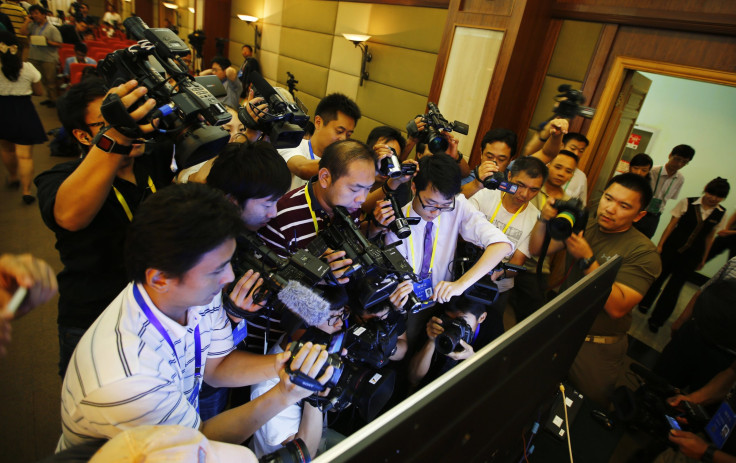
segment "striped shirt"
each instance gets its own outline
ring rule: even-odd
[[[321,230],[327,227],[330,219],[328,215],[320,205],[315,196],[313,187],[316,177],[305,186],[295,189],[286,194],[278,201],[277,206],[278,213],[259,233],[261,237],[275,252],[283,257],[300,249],[305,249],[317,235],[316,230]],[[357,221],[360,214],[360,209],[350,215]],[[307,202],[306,191],[308,187],[311,206]]]
[[[187,314],[187,326],[182,326],[157,309],[142,286],[138,286],[146,303],[169,335],[176,349],[176,356],[167,341],[149,321],[135,300],[131,282],[99,317],[81,339],[73,355],[63,384],[61,415],[63,432],[56,451],[97,439],[108,439],[125,430],[140,425],[176,424],[197,429],[201,423],[196,407],[187,401],[194,387],[195,352],[194,345],[194,328],[199,325],[201,340],[202,371],[203,376],[207,358],[218,358],[226,355],[233,350],[230,323],[221,307],[221,297],[217,295],[209,305],[190,307]]]
[[[0,5],[0,11],[8,16],[14,27],[16,35],[23,37],[26,35],[22,35],[20,30],[22,25],[23,25],[28,14],[24,8],[18,4],[8,3],[10,2],[5,2]]]

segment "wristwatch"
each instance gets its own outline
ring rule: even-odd
[[[101,128],[97,135],[92,140],[92,144],[103,151],[121,155],[129,155],[133,149],[132,145],[121,145],[112,138],[104,134],[113,127],[109,126],[106,126]]]
[[[701,462],[706,463],[713,463],[715,453],[717,449],[712,443],[710,444],[709,444],[706,450],[700,460]]]
[[[594,255],[593,255],[588,258],[584,258],[579,260],[578,263],[580,269],[584,271],[588,269],[596,260]]]

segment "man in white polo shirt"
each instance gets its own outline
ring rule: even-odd
[[[125,251],[127,272],[133,280],[106,309],[83,336],[72,357],[62,388],[62,434],[57,451],[97,439],[108,439],[125,430],[139,425],[174,424],[199,429],[208,439],[239,444],[280,411],[312,393],[291,383],[284,369],[290,353],[265,356],[234,350],[230,325],[222,308],[222,289],[235,279],[230,262],[236,246],[235,237],[244,230],[239,209],[219,192],[207,186],[194,183],[167,187],[154,195],[142,205],[129,228]],[[281,377],[278,386],[257,399],[202,422],[198,413],[198,393],[203,380],[216,387],[236,387],[253,384],[277,376]],[[328,356],[322,347],[308,343],[291,361],[292,368],[315,378]],[[233,300],[240,300],[236,293],[242,286],[242,279],[230,293]],[[333,373],[330,366],[319,379],[324,384]]]

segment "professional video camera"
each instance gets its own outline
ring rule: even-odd
[[[450,132],[455,131],[464,135],[468,135],[469,126],[456,120],[454,123],[449,123],[440,112],[435,103],[429,102],[428,105],[429,110],[426,114],[421,116],[423,121],[426,125],[425,130],[419,132],[415,121],[413,120],[407,124],[407,131],[409,136],[418,138],[419,142],[427,144],[430,150],[433,154],[446,153],[448,146],[448,142],[446,138],[442,136],[442,132]]]
[[[198,29],[191,33],[187,37],[190,44],[197,54],[198,56],[202,56],[202,50],[204,43],[206,39],[205,31]]]
[[[460,339],[469,344],[473,341],[473,337],[474,333],[466,321],[460,317],[454,318],[450,317],[443,313],[439,317],[442,322],[443,332],[436,337],[435,342],[437,352],[443,355],[448,355],[454,352],[464,350],[460,344]]]
[[[484,179],[480,181],[479,166],[476,166],[474,173],[476,178],[482,183],[484,188],[492,190],[496,190],[497,189],[513,195],[518,189],[518,185],[507,180],[504,172],[497,171],[488,176]]]
[[[391,178],[395,178],[406,175],[413,175],[416,171],[417,165],[413,163],[400,164],[396,151],[392,148],[388,147],[392,154],[380,160],[378,164],[378,170],[380,174]]]
[[[570,85],[564,83],[558,87],[560,94],[556,95],[555,100],[557,103],[553,109],[554,114],[562,118],[571,119],[578,115],[590,119],[594,117],[595,109],[590,107],[584,106],[585,98],[579,90],[572,89]]]
[[[548,221],[547,228],[549,235],[554,239],[562,241],[566,239],[573,233],[578,233],[585,230],[588,218],[588,211],[584,208],[581,200],[577,198],[573,198],[568,200],[556,200],[553,206],[558,212],[554,218]]]
[[[344,343],[345,332],[338,332],[331,336],[315,327],[309,327],[299,340],[291,344],[290,349],[292,357],[308,342],[315,344],[322,344],[328,346],[328,358],[316,377],[321,377],[329,366],[333,366],[334,370],[333,375],[324,386],[314,379],[298,371],[291,370],[287,362],[286,371],[293,383],[312,391],[319,393],[330,387],[330,393],[325,397],[314,394],[305,400],[324,411],[334,410],[341,411],[354,403],[361,417],[367,421],[374,419],[392,396],[395,380],[394,370],[379,371],[356,363],[347,358],[343,360],[340,356]]]
[[[251,109],[258,114],[258,121],[254,120],[248,112],[245,107],[241,107],[238,114],[240,121],[248,128],[260,131],[269,136],[271,144],[277,149],[294,148],[300,144],[305,132],[304,128],[309,121],[309,117],[306,113],[306,107],[294,96],[295,103],[291,103],[286,100],[256,71],[251,71],[249,77],[254,92],[254,96],[263,98],[268,106],[267,112],[258,112],[256,108],[251,105]]]
[[[299,250],[287,259],[282,258],[269,249],[255,233],[248,231],[238,236],[236,249],[232,261],[232,265],[236,283],[249,269],[260,273],[263,283],[255,292],[253,296],[254,303],[266,302],[266,306],[272,307],[279,302],[288,307],[298,306],[312,308],[316,311],[329,310],[329,303],[323,299],[319,293],[311,289],[326,276],[330,266],[305,250]],[[227,312],[238,318],[248,318],[254,314],[239,309],[228,297],[223,297],[223,306]]]
[[[397,349],[399,318],[403,316],[397,311],[390,309],[386,319],[372,318],[362,325],[355,324],[348,329],[345,336],[344,346],[347,350],[347,358],[356,363],[360,363],[373,368],[382,368]]]
[[[477,281],[466,291],[465,295],[468,299],[488,305],[495,303],[499,293],[497,284],[491,279],[491,275],[495,272],[501,270],[510,270],[518,273],[527,271],[525,267],[511,264],[504,262],[500,262],[496,267]],[[478,260],[483,250],[470,243],[465,243],[465,246],[458,246],[458,252],[465,256],[453,260],[452,273],[453,280],[456,280],[466,273]]]
[[[181,57],[190,53],[185,43],[169,29],[162,28],[150,29],[138,16],[125,19],[124,24],[129,33],[140,41],[137,45],[115,51],[99,62],[97,68],[110,87],[117,86],[134,79],[148,90],[147,97],[155,99],[157,109],[146,116],[146,122],[159,118],[157,130],[145,136],[136,123],[130,116],[117,95],[109,93],[103,102],[101,110],[106,121],[122,134],[131,138],[147,137],[154,141],[166,139],[174,141],[175,157],[179,170],[209,159],[216,155],[229,141],[229,134],[219,126],[229,122],[231,117],[223,105],[208,91],[188,74]],[[155,60],[175,83],[171,84],[154,69],[149,59]]]
[[[328,248],[345,251],[345,258],[353,260],[351,266],[342,276],[351,278],[348,284],[348,291],[354,294],[358,303],[366,309],[388,298],[400,281],[410,279],[416,282],[417,278],[408,262],[395,248],[398,243],[381,248],[369,241],[360,231],[344,207],[338,205],[333,209],[334,215],[329,226],[318,234],[308,247],[309,251],[316,256],[321,256]],[[408,301],[404,310],[415,311],[422,305],[416,296],[412,292]]]

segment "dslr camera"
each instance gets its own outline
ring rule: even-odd
[[[378,164],[378,170],[380,174],[391,178],[395,178],[407,175],[413,175],[416,171],[416,165],[412,163],[401,164],[399,160],[396,151],[390,147],[391,155],[380,160]]]
[[[329,271],[329,265],[305,250],[299,250],[287,259],[282,258],[276,254],[253,232],[248,231],[240,235],[237,240],[236,250],[231,262],[235,276],[234,285],[249,269],[260,273],[263,283],[255,292],[253,296],[253,302],[257,304],[264,301],[271,307],[278,305],[277,296],[281,296],[278,300],[285,302],[280,292],[289,286],[287,293],[295,297],[313,297],[308,289],[313,287],[324,278]],[[248,318],[252,316],[252,312],[246,312],[238,307],[227,297],[223,297],[223,306],[227,312],[238,318]],[[306,304],[311,301],[302,301]]]
[[[333,209],[334,216],[327,228],[321,231],[308,246],[308,250],[315,256],[321,256],[328,248],[345,251],[345,258],[352,260],[352,264],[342,276],[351,278],[347,286],[348,292],[353,294],[358,302],[366,309],[387,299],[401,280],[409,279],[418,281],[412,267],[396,249],[396,244],[384,247],[380,247],[368,240],[360,231],[350,216],[346,208],[338,206]],[[418,299],[412,292],[405,310],[415,310]]]
[[[559,94],[555,96],[556,105],[553,109],[554,114],[565,119],[571,119],[577,116],[581,116],[585,118],[592,119],[595,113],[595,108],[584,106],[585,98],[581,91],[574,89],[568,84],[563,84],[558,87]]]
[[[270,142],[277,149],[293,148],[299,146],[303,138],[305,132],[304,128],[309,121],[309,117],[306,113],[306,107],[294,96],[295,103],[291,103],[285,99],[256,71],[250,71],[248,78],[254,91],[254,96],[263,98],[268,107],[267,111],[259,113],[257,121],[252,118],[245,107],[241,107],[238,113],[238,118],[247,128],[260,131],[264,134],[269,136]],[[256,108],[251,106],[252,111],[257,112]]]
[[[115,51],[99,62],[97,68],[109,87],[118,86],[132,79],[148,89],[147,97],[156,100],[156,109],[146,116],[146,122],[159,118],[157,130],[145,136],[136,123],[130,116],[117,95],[109,94],[103,102],[101,110],[106,121],[122,134],[131,138],[147,137],[153,141],[173,140],[175,149],[175,157],[179,170],[213,158],[229,142],[229,134],[220,127],[230,121],[231,117],[224,106],[204,87],[196,82],[187,72],[187,67],[180,58],[190,53],[185,43],[169,29],[163,28],[150,29],[139,17],[129,17],[124,22],[126,30],[140,42],[136,45]],[[163,76],[154,69],[154,65],[162,67],[167,76]]]
[[[508,193],[512,195],[515,194],[518,189],[518,185],[507,180],[504,172],[495,172],[480,181],[479,168],[477,165],[474,171],[475,176],[482,184],[484,188],[492,190],[500,190]]]
[[[339,355],[344,345],[345,335],[344,331],[330,335],[314,327],[309,327],[299,340],[291,344],[290,349],[293,358],[303,345],[310,341],[314,344],[322,344],[328,346],[328,359],[316,377],[321,377],[329,366],[333,366],[334,370],[333,375],[324,386],[315,379],[298,371],[293,371],[287,362],[286,371],[292,382],[304,388],[319,393],[330,387],[330,393],[325,397],[320,397],[317,393],[304,400],[324,411],[334,410],[339,412],[351,405],[355,404],[359,413],[366,421],[370,421],[378,415],[390,398],[393,392],[395,381],[395,373],[391,370],[379,371],[352,361],[349,356],[343,360]]]
[[[548,221],[547,228],[549,234],[553,239],[561,241],[567,239],[571,234],[580,232],[585,230],[588,218],[588,211],[584,208],[581,200],[577,198],[573,198],[568,200],[556,200],[553,206],[558,212],[554,218]]]
[[[421,117],[426,126],[425,130],[419,132],[414,119],[407,124],[407,131],[409,136],[418,138],[419,142],[425,143],[433,154],[446,153],[448,146],[448,142],[446,138],[442,136],[442,132],[450,132],[455,131],[464,135],[468,135],[469,125],[458,121],[450,124],[434,103],[430,102],[428,104],[429,111]]]
[[[469,325],[462,317],[452,318],[443,313],[439,317],[442,323],[443,332],[436,337],[435,342],[437,352],[443,355],[448,355],[454,352],[458,352],[464,350],[460,344],[460,339],[469,344],[472,342],[474,334]]]

